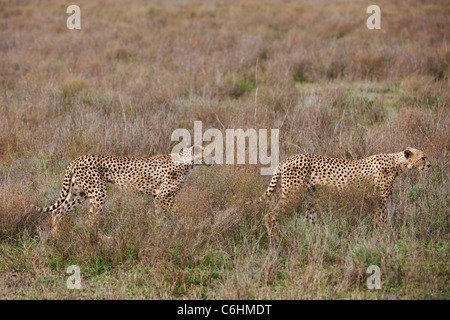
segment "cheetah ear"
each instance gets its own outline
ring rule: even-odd
[[[408,147],[404,152],[404,155],[406,159],[410,158],[413,153],[412,152]]]

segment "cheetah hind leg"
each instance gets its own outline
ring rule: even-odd
[[[72,212],[73,209],[80,204],[86,200],[86,195],[84,192],[78,185],[75,184],[71,187],[69,195],[66,200],[65,200],[61,206],[64,212]]]
[[[289,203],[287,199],[283,197],[282,198],[271,212],[267,213],[264,217],[265,224],[269,235],[269,241],[272,243],[273,238],[277,239],[278,235],[273,229],[276,227],[278,216],[286,211],[288,203]]]
[[[316,220],[317,216],[317,214],[314,208],[308,206],[306,210],[305,217],[308,222],[309,222],[310,226],[313,226]]]
[[[103,205],[106,199],[106,184],[100,184],[98,188],[96,188],[97,192],[88,193],[87,197],[89,198],[89,202],[90,206],[88,219],[86,221],[87,226],[94,229],[95,234],[99,236],[99,238],[103,240],[108,240],[112,238],[106,235],[100,230],[99,226],[101,222],[102,218],[101,214]]]
[[[315,190],[316,190],[314,186],[312,186],[307,188],[307,198],[308,198],[306,211],[305,213],[305,217],[308,222],[309,222],[310,226],[313,226],[317,218],[317,214],[315,209],[316,203],[314,195]]]
[[[100,205],[99,204],[95,202],[93,203],[91,202],[88,219],[86,220],[86,224],[89,228],[93,228],[93,229],[95,233],[99,238],[103,240],[107,240],[111,239],[111,236],[106,235],[101,231],[99,226],[101,221],[101,213],[102,209]]]
[[[58,225],[62,218],[63,214],[72,212],[73,208],[74,208],[78,205],[86,200],[86,196],[85,194],[78,185],[72,185],[70,189],[69,194],[60,207],[52,211],[51,219],[52,221],[52,236],[56,235],[58,231]]]

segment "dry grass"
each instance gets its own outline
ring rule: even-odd
[[[445,0],[429,4],[420,2],[381,1],[382,30],[372,32],[365,27],[367,3],[316,1],[308,3],[245,0],[240,2],[199,2],[159,1],[101,2],[81,1],[82,31],[67,31],[65,5],[55,1],[33,1],[0,2],[0,297],[9,299],[26,298],[84,298],[299,299],[396,299],[449,298],[449,153],[450,141],[448,24],[449,8]],[[64,236],[48,240],[49,218],[29,212],[29,204],[48,205],[59,195],[64,167],[75,157],[90,152],[143,156],[171,151],[170,135],[176,127],[192,130],[194,120],[203,120],[203,129],[214,128],[280,128],[280,157],[306,152],[335,157],[358,158],[381,152],[396,152],[409,146],[425,150],[434,166],[429,174],[409,173],[397,179],[394,194],[389,204],[389,227],[385,234],[369,230],[375,200],[364,197],[366,190],[355,190],[339,195],[320,189],[315,198],[320,216],[317,226],[309,227],[303,217],[304,201],[287,213],[279,227],[280,243],[270,251],[262,216],[274,206],[275,199],[259,206],[247,206],[243,203],[262,194],[270,178],[260,176],[258,165],[201,167],[189,175],[172,214],[155,216],[152,200],[139,195],[122,194],[112,186],[104,212],[104,229],[113,236],[111,243],[99,242],[83,224],[87,208],[81,208],[65,218],[62,226]],[[84,287],[79,292],[66,289],[66,268],[73,263],[81,267]],[[366,268],[374,263],[382,269],[382,290],[371,291],[366,288]]]

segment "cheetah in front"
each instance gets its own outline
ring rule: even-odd
[[[386,223],[386,203],[388,198],[392,193],[394,180],[401,173],[414,168],[427,172],[431,166],[427,155],[422,151],[411,147],[401,152],[389,154],[379,154],[358,160],[336,159],[310,154],[303,154],[291,156],[279,164],[265,193],[258,199],[261,201],[272,194],[275,190],[279,180],[281,179],[281,199],[275,210],[266,214],[264,218],[267,229],[270,235],[275,224],[278,213],[284,211],[289,201],[300,192],[313,192],[316,185],[329,186],[339,191],[355,182],[363,180],[367,181],[375,186],[379,199],[379,203],[374,222],[380,227],[384,227]],[[310,206],[306,211],[306,218],[312,225],[317,215]]]

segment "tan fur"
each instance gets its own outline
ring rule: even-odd
[[[270,234],[276,220],[277,212],[285,209],[288,202],[296,194],[303,191],[311,192],[316,185],[329,186],[341,190],[359,180],[364,180],[374,184],[379,196],[379,206],[374,222],[379,226],[384,226],[386,222],[386,216],[385,212],[387,199],[392,193],[394,180],[399,173],[415,168],[427,171],[431,165],[426,154],[422,151],[412,148],[408,148],[404,151],[391,154],[380,154],[357,160],[335,159],[309,154],[294,155],[280,163],[275,172],[268,188],[260,200],[262,200],[273,193],[279,180],[281,180],[281,200],[276,209],[265,216],[266,226]],[[316,215],[313,209],[307,208],[306,217],[310,223],[314,222]]]

